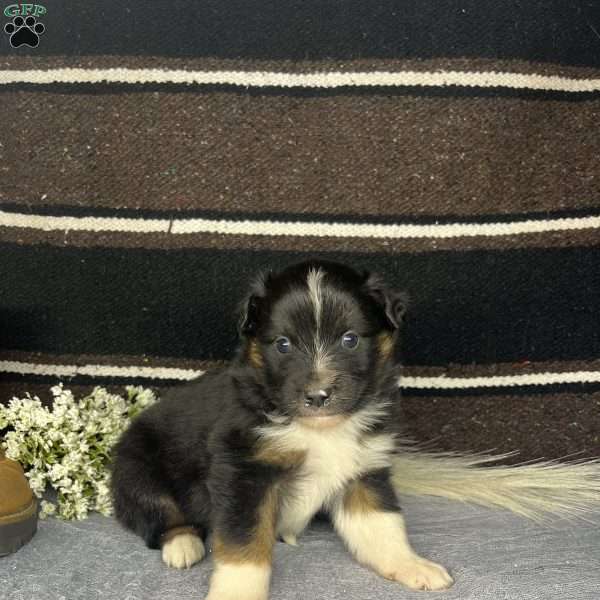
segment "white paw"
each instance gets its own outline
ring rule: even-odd
[[[454,581],[443,566],[417,556],[403,560],[393,570],[382,573],[384,577],[396,581],[413,590],[442,590],[451,587]]]
[[[205,600],[268,600],[269,583],[271,568],[266,565],[261,565],[238,563],[240,564],[218,564],[212,577],[209,592]]]
[[[280,536],[284,543],[285,543],[292,546],[298,546],[297,536],[293,534],[287,534]]]
[[[200,561],[205,555],[205,551],[204,544],[198,536],[190,533],[182,533],[165,542],[162,548],[162,559],[168,566],[180,569],[187,568]]]

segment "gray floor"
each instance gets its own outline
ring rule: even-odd
[[[553,528],[540,527],[508,514],[431,499],[420,501],[406,499],[403,503],[415,548],[424,555],[445,564],[456,579],[455,587],[446,592],[409,592],[394,584],[383,580],[353,561],[333,532],[323,522],[312,526],[300,541],[298,548],[277,544],[271,599],[276,600],[319,600],[347,599],[375,600],[423,598],[430,595],[447,600],[570,600],[600,600],[600,525],[562,523]],[[8,600],[126,600],[202,599],[206,593],[211,566],[209,559],[187,571],[180,572],[166,568],[161,562],[159,552],[147,550],[138,538],[122,529],[111,519],[95,516],[81,522],[42,521],[34,539],[16,554],[0,559],[0,598]],[[594,520],[600,524],[600,515]]]

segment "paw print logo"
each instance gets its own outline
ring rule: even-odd
[[[37,47],[39,43],[39,36],[43,34],[45,30],[45,26],[34,17],[29,15],[25,20],[20,16],[16,16],[11,22],[6,24],[4,28],[5,33],[10,35],[10,42],[12,47],[16,48],[25,45],[29,46],[33,48]]]

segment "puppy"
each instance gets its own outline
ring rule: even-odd
[[[230,366],[175,389],[136,419],[117,444],[112,474],[115,515],[124,525],[142,536],[149,548],[161,548],[165,564],[179,568],[188,567],[203,558],[206,534],[212,533],[214,568],[207,600],[265,600],[268,596],[273,548],[277,538],[293,544],[317,512],[324,510],[356,559],[382,575],[411,589],[437,590],[449,587],[453,581],[444,568],[417,555],[408,541],[404,520],[390,477],[400,419],[398,413],[398,370],[393,351],[405,308],[405,297],[387,289],[377,277],[359,273],[344,265],[313,260],[287,268],[279,274],[262,277],[252,289],[242,309],[240,347]]]

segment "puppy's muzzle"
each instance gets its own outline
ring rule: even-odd
[[[316,390],[307,390],[305,394],[305,407],[310,407],[316,409],[326,407],[330,404],[330,390],[322,389],[318,389]]]

